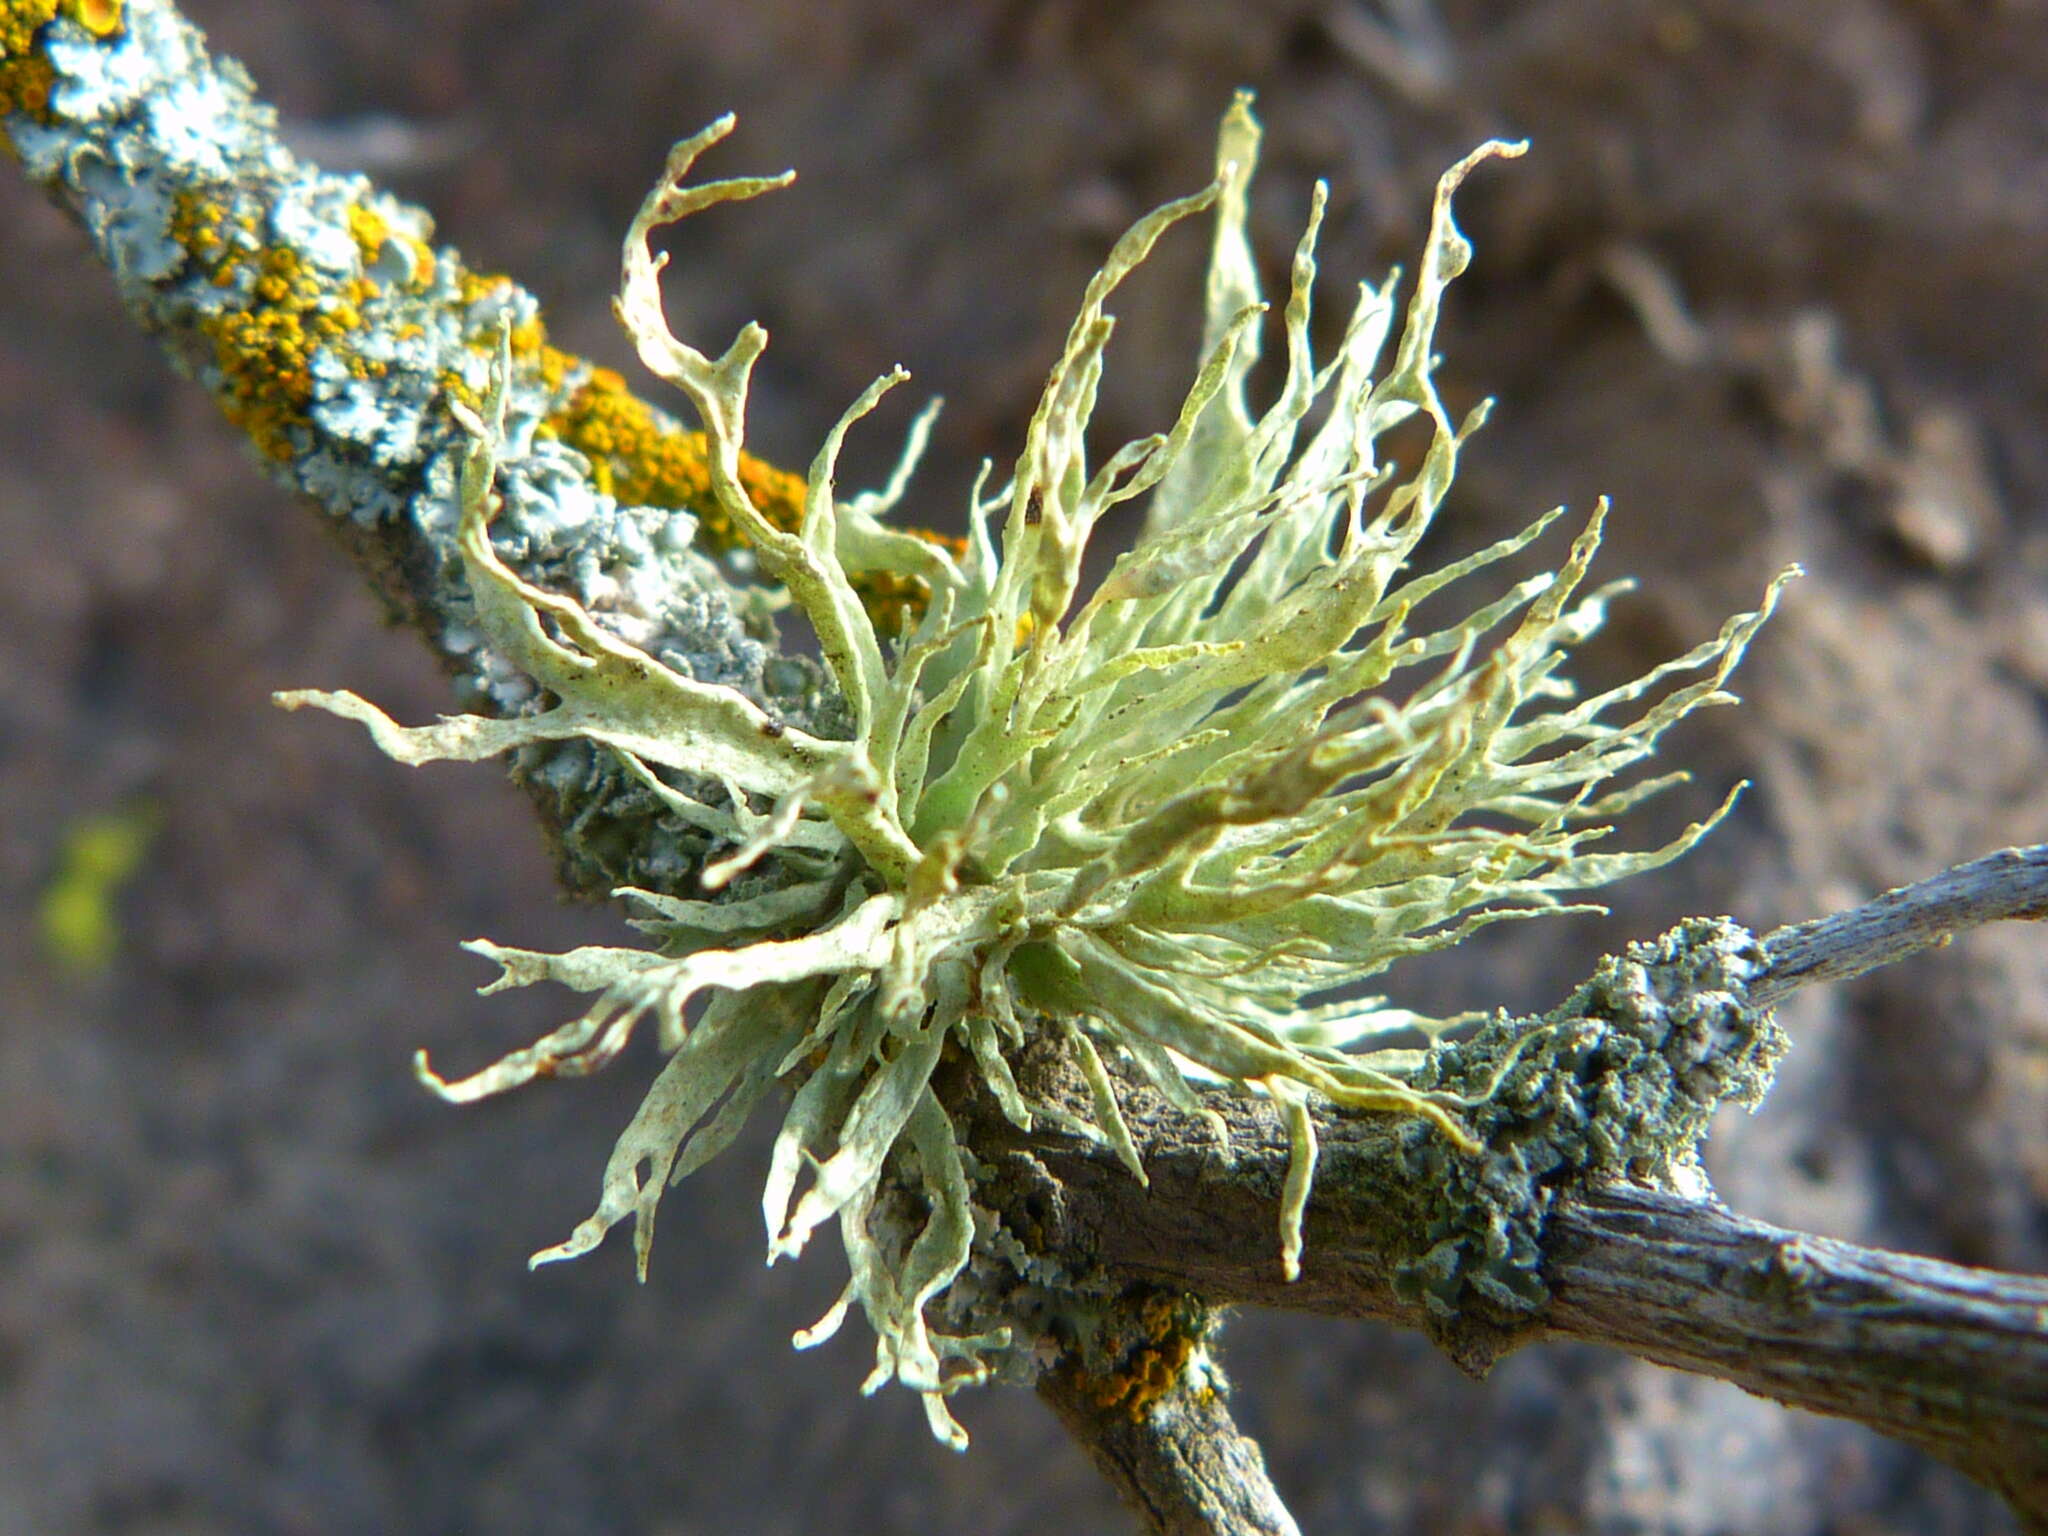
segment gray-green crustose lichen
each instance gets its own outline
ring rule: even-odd
[[[1696,1151],[1717,1108],[1726,1101],[1752,1108],[1761,1101],[1788,1041],[1768,1010],[1750,1004],[1747,987],[1765,968],[1764,952],[1755,937],[1729,920],[1699,918],[1603,961],[1591,979],[1540,1019],[1498,1015],[1468,1039],[1441,1045],[1415,1075],[1415,1086],[1477,1099],[1467,1123],[1481,1150],[1467,1154],[1426,1136],[1407,1137],[1403,1157],[1416,1188],[1428,1191],[1432,1209],[1417,1223],[1415,1252],[1394,1271],[1395,1290],[1449,1320],[1477,1298],[1507,1317],[1535,1313],[1549,1297],[1541,1272],[1543,1223],[1558,1191],[1622,1179],[1671,1187],[1703,1187]]]
[[[706,207],[771,191],[783,179],[685,180],[729,119],[678,146],[627,236],[619,313],[648,367],[686,393],[707,431],[712,494],[812,626],[848,719],[844,735],[816,734],[598,624],[578,596],[515,571],[494,532],[506,489],[532,479],[510,389],[510,338],[484,409],[451,402],[470,439],[450,515],[482,643],[531,688],[538,708],[406,729],[352,694],[283,695],[359,720],[399,760],[469,759],[569,741],[614,764],[719,853],[694,881],[624,890],[653,945],[539,953],[478,941],[506,987],[556,980],[597,999],[579,1018],[467,1079],[422,1078],[458,1102],[605,1065],[649,1018],[669,1058],[608,1163],[596,1212],[536,1263],[584,1254],[630,1214],[643,1272],[661,1190],[714,1156],[777,1082],[793,1086],[762,1197],[771,1263],[836,1222],[852,1274],[842,1298],[798,1343],[818,1343],[858,1304],[878,1339],[872,1386],[894,1379],[924,1394],[935,1434],[965,1444],[945,1399],[999,1367],[1022,1342],[1007,1324],[952,1330],[941,1299],[991,1245],[966,1152],[932,1082],[942,1056],[972,1067],[1020,1130],[1046,1117],[1107,1145],[1145,1180],[1108,1068],[1113,1057],[1190,1113],[1218,1083],[1274,1103],[1292,1150],[1274,1215],[1282,1266],[1296,1274],[1318,1153],[1312,1104],[1406,1116],[1448,1162],[1485,1153],[1490,1097],[1519,1078],[1468,1082],[1408,1042],[1438,1026],[1347,990],[1403,956],[1447,946],[1491,922],[1570,910],[1566,897],[1677,857],[1712,821],[1648,852],[1597,852],[1613,818],[1681,774],[1613,788],[1691,710],[1732,701],[1722,685],[1776,597],[1644,678],[1580,699],[1560,669],[1625,584],[1584,590],[1606,508],[1596,509],[1554,573],[1448,600],[1543,535],[1562,513],[1432,571],[1411,566],[1483,409],[1454,424],[1431,382],[1442,292],[1470,260],[1449,201],[1474,166],[1521,148],[1489,143],[1443,177],[1412,293],[1365,284],[1333,357],[1317,360],[1310,344],[1320,186],[1289,273],[1278,398],[1254,411],[1248,390],[1264,319],[1245,213],[1259,133],[1243,98],[1224,120],[1213,185],[1139,220],[1090,285],[1007,480],[976,482],[961,554],[883,521],[905,486],[844,498],[834,484],[840,441],[903,375],[884,377],[848,410],[813,461],[797,527],[777,527],[751,497],[742,472],[747,388],[766,335],[751,325],[716,359],[674,338],[663,319],[651,231]],[[1173,225],[1203,212],[1215,217],[1202,358],[1175,422],[1091,464],[1086,434],[1112,328],[1108,299]],[[1029,1039],[1062,1039],[1094,1086],[1091,1115],[1026,1099],[1009,1063]],[[880,565],[914,574],[932,596],[915,629],[887,648],[853,581]],[[1143,505],[1142,531],[1091,592],[1080,579],[1093,527],[1126,501]],[[1407,422],[1428,438],[1409,473],[1377,457],[1376,440]]]

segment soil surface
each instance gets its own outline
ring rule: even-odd
[[[1434,176],[1483,136],[1530,136],[1528,158],[1478,174],[1461,204],[1480,257],[1451,297],[1443,346],[1453,404],[1498,396],[1441,534],[1447,550],[1499,537],[1550,504],[1616,500],[1605,570],[1643,578],[1582,669],[1594,681],[1689,647],[1795,558],[1809,569],[1739,678],[1746,705],[1695,721],[1669,746],[1699,777],[1633,829],[1645,843],[1752,778],[1733,820],[1683,865],[1617,892],[1613,917],[1513,928],[1387,982],[1419,1007],[1546,1006],[1614,945],[1702,911],[1768,928],[2048,830],[2048,9],[2035,0],[1543,0],[752,4],[190,0],[191,13],[250,67],[308,152],[425,202],[469,258],[535,286],[561,343],[625,365],[608,313],[620,233],[668,143],[730,107],[743,122],[717,173],[802,168],[794,189],[681,232],[667,293],[678,330],[709,345],[758,315],[776,337],[756,386],[755,446],[799,465],[848,399],[899,359],[947,401],[916,516],[952,525],[981,455],[1007,462],[1083,283],[1125,221],[1207,179],[1214,123],[1235,85],[1257,87],[1269,135],[1255,218],[1277,278],[1318,175],[1334,187],[1322,259],[1333,313],[1349,279],[1412,261]],[[833,1253],[763,1272],[758,1136],[667,1201],[650,1284],[633,1286],[626,1244],[530,1277],[522,1261],[582,1218],[647,1064],[457,1112],[414,1087],[410,1050],[468,1067],[559,1022],[563,996],[471,997],[488,970],[454,946],[478,933],[537,948],[614,938],[612,913],[561,906],[523,799],[487,768],[397,769],[347,725],[270,709],[275,687],[350,686],[414,721],[448,704],[423,647],[385,627],[315,517],[262,482],[206,402],[127,324],[77,234],[17,181],[0,182],[0,975],[0,1530],[27,1532],[1025,1532],[1119,1528],[1110,1497],[1030,1396],[990,1392],[958,1404],[977,1443],[964,1458],[935,1448],[908,1393],[855,1396],[868,1362],[858,1327],[814,1356],[787,1347],[839,1287]],[[1993,1501],[1936,1464],[1861,1431],[1588,1349],[1531,1349],[1475,1385],[1414,1338],[1324,1321],[1242,1317],[1227,1341],[1244,1411],[1306,1531],[1994,1534],[2009,1527]],[[2048,1270],[2048,947],[2011,928],[1788,1009],[1796,1049],[1762,1113],[1729,1122],[1708,1149],[1720,1192],[1740,1211],[1828,1234],[2022,1270]],[[1101,441],[1163,426],[1188,375],[1202,239],[1173,241],[1120,307]],[[80,832],[112,816],[148,833],[105,965],[66,963],[36,919]],[[894,444],[870,431],[852,468],[879,473]]]

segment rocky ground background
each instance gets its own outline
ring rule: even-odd
[[[759,315],[776,337],[757,384],[756,445],[794,464],[870,377],[899,360],[950,402],[918,496],[923,521],[953,521],[979,457],[1009,458],[1082,284],[1127,219],[1206,180],[1213,124],[1234,85],[1256,86],[1270,135],[1256,218],[1277,276],[1318,174],[1335,187],[1323,258],[1333,314],[1349,278],[1412,262],[1434,175],[1482,136],[1529,135],[1529,158],[1479,174],[1461,205],[1481,255],[1450,301],[1443,351],[1453,404],[1498,395],[1441,535],[1446,550],[1497,537],[1553,502],[1617,501],[1605,569],[1644,578],[1583,669],[1596,681],[1693,644],[1793,558],[1809,568],[1740,678],[1747,706],[1698,720],[1672,742],[1701,782],[1637,829],[1668,832],[1741,776],[1757,781],[1731,823],[1683,865],[1618,893],[1612,918],[1513,929],[1388,984],[1423,1007],[1549,1004],[1605,949],[1697,910],[1771,926],[2048,829],[2048,9],[2035,0],[1544,0],[753,4],[188,0],[218,46],[245,59],[307,151],[427,203],[470,258],[535,286],[563,344],[625,364],[608,312],[619,234],[669,142],[730,107],[743,121],[717,172],[802,168],[795,189],[681,232],[668,296],[679,330],[708,343]],[[486,969],[454,946],[480,933],[541,948],[611,937],[611,914],[561,906],[523,800],[487,768],[397,769],[342,724],[272,711],[272,688],[347,685],[416,720],[448,698],[422,647],[385,627],[315,519],[258,478],[205,400],[130,330],[75,233],[19,183],[0,186],[0,1213],[0,1530],[28,1532],[1025,1532],[1118,1528],[1109,1496],[1031,1397],[990,1393],[960,1405],[977,1444],[959,1459],[933,1446],[907,1393],[860,1403],[861,1330],[802,1358],[786,1342],[836,1291],[835,1254],[762,1272],[754,1143],[669,1198],[650,1284],[635,1288],[624,1247],[529,1277],[522,1260],[583,1217],[644,1065],[458,1113],[412,1085],[411,1048],[469,1066],[558,1022],[562,997],[471,998]],[[1415,1338],[1329,1322],[1247,1315],[1228,1336],[1242,1405],[1308,1531],[1978,1534],[2007,1528],[1995,1504],[1935,1464],[1861,1432],[1587,1349],[1534,1348],[1474,1385]],[[1837,1236],[2023,1270],[2048,1270],[2048,947],[2013,928],[1789,1009],[1796,1049],[1769,1104],[1709,1147],[1721,1193],[1743,1212]],[[1161,426],[1187,376],[1202,239],[1183,235],[1121,305],[1102,440]],[[34,920],[77,830],[113,812],[153,826],[147,858],[119,896],[120,952],[101,969],[62,964]],[[892,449],[872,432],[854,462],[877,471]]]

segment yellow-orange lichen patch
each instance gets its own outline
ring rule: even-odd
[[[738,542],[725,518],[711,504],[710,479],[702,435],[662,426],[649,408],[629,391],[622,377],[614,370],[597,366],[549,421],[563,442],[587,456],[600,487],[627,504],[689,510],[698,515],[705,541],[716,550],[728,550]]]
[[[360,259],[366,267],[375,263],[385,244],[391,237],[391,232],[385,219],[375,211],[361,205],[350,205],[345,213],[351,236],[357,247]]]
[[[66,0],[61,9],[94,37],[105,38],[120,32],[123,24],[123,0]]]
[[[569,376],[581,364],[578,358],[551,345],[543,344],[537,350],[536,364],[542,383],[552,398],[560,394]]]
[[[497,293],[515,290],[516,286],[509,277],[502,274],[480,273],[465,267],[458,271],[455,281],[457,302],[465,308]],[[480,329],[471,339],[471,344],[485,351],[494,351],[497,345],[495,328]]]
[[[545,324],[537,313],[512,324],[509,340],[511,356],[521,370],[543,366],[546,354],[553,350],[548,345]],[[512,279],[502,274],[487,274],[464,269],[458,275],[456,283],[458,301],[465,310],[483,299],[497,295],[515,296],[519,291]],[[489,354],[496,350],[498,333],[495,326],[477,326],[466,335],[467,346],[480,353]],[[568,363],[574,363],[566,354],[558,354]],[[567,369],[564,365],[560,375],[565,377]]]
[[[851,579],[879,635],[885,638],[895,638],[908,633],[922,616],[930,598],[929,586],[922,578],[900,572],[884,570],[861,573]]]
[[[171,235],[219,288],[247,287],[248,300],[200,318],[199,327],[212,343],[221,378],[217,393],[223,412],[268,455],[282,461],[294,453],[293,429],[309,426],[314,351],[362,329],[363,307],[378,296],[378,285],[362,275],[339,281],[318,273],[290,248],[258,244],[250,218],[209,199],[185,193],[176,200]],[[706,435],[670,426],[630,391],[617,371],[593,366],[548,342],[544,324],[536,315],[513,326],[510,338],[515,367],[562,404],[538,429],[586,455],[595,487],[627,504],[686,511],[696,516],[705,547],[722,554],[746,543],[712,494]],[[928,585],[916,575],[887,570],[856,573],[853,583],[880,634],[894,638],[913,628],[929,602]],[[804,478],[744,453],[738,470],[742,488],[761,515],[777,528],[794,532],[801,524],[806,488]],[[371,265],[391,239],[405,239],[375,209],[356,204],[347,210],[348,228],[363,264]],[[517,292],[509,277],[463,269],[455,277],[455,300],[463,309]],[[475,410],[481,394],[457,369],[446,369],[438,381],[447,396]],[[381,372],[344,346],[340,358],[358,378]],[[478,323],[465,340],[480,350],[490,345],[492,328]],[[964,556],[965,541],[918,533]],[[400,336],[421,332],[416,323],[400,328]]]
[[[41,31],[60,14],[74,20],[94,37],[108,38],[122,31],[123,7],[119,0],[0,0],[0,116],[20,111],[45,120],[55,79],[54,71],[38,42]]]
[[[211,343],[221,377],[216,396],[224,414],[268,456],[281,462],[293,456],[292,428],[307,426],[313,394],[311,361],[315,350],[361,330],[363,305],[376,296],[376,286],[360,275],[337,283],[320,275],[288,246],[255,247],[239,238],[254,222],[209,199],[181,195],[173,209],[172,236],[224,290],[248,280],[249,301],[202,315],[196,325]],[[360,375],[371,371],[352,358],[349,366]]]
[[[393,245],[403,248],[410,258],[409,275],[404,284],[417,291],[432,285],[436,268],[436,259],[431,247],[424,241],[399,229],[394,229],[382,214],[370,207],[354,203],[345,211],[350,234],[357,248],[359,259],[366,270],[376,267],[386,246]]]
[[[1112,1410],[1121,1408],[1135,1421],[1178,1384],[1193,1357],[1205,1319],[1201,1308],[1190,1299],[1157,1292],[1145,1300],[1139,1314],[1140,1336],[1116,1367],[1095,1379],[1092,1395],[1098,1406]]]
[[[509,343],[513,357],[520,362],[537,364],[543,349],[546,345],[546,333],[544,322],[536,315],[512,327],[509,337]]]
[[[8,0],[0,5],[0,114],[23,112],[40,118],[44,115],[55,79],[52,67],[36,43],[38,34],[58,14],[57,0]]]

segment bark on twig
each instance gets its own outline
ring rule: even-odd
[[[1761,1005],[1774,1005],[1802,985],[1849,979],[1927,948],[1945,945],[1957,934],[1989,922],[2007,919],[2033,920],[2048,915],[2048,846],[2003,849],[1890,892],[1848,911],[1777,929],[1764,938],[1770,958],[1768,973],[1750,987],[1750,998]]]
[[[502,328],[510,328],[512,426],[530,450],[498,480],[497,547],[514,573],[551,591],[583,588],[598,621],[702,681],[731,685],[791,724],[829,722],[839,709],[808,660],[775,656],[772,623],[703,552],[731,552],[736,540],[706,507],[704,439],[628,393],[620,377],[550,345],[537,300],[508,277],[468,267],[454,248],[432,245],[432,218],[354,176],[333,175],[296,157],[241,66],[217,56],[171,0],[126,0],[95,33],[51,3],[11,5],[14,24],[0,41],[0,143],[87,235],[129,310],[177,367],[205,387],[275,481],[312,502],[393,614],[422,635],[451,674],[464,707],[492,714],[519,709],[530,690],[480,643],[455,541],[454,482],[468,443],[448,405],[482,398]],[[601,896],[620,884],[655,885],[677,849],[659,830],[660,804],[607,757],[566,743],[518,769],[559,852],[562,882],[578,895]],[[743,456],[740,473],[768,517],[795,520],[802,480]],[[42,104],[17,111],[7,91],[31,80]],[[674,538],[677,511],[700,516],[695,543]],[[636,579],[590,581],[625,562]],[[905,601],[902,582],[877,600]]]
[[[1274,1487],[1257,1443],[1237,1429],[1228,1406],[1226,1387],[1210,1373],[1183,1373],[1165,1395],[1140,1411],[1103,1403],[1089,1376],[1069,1364],[1046,1375],[1037,1392],[1149,1531],[1162,1536],[1299,1536],[1299,1529]]]
[[[1853,1419],[1930,1451],[1996,1490],[2037,1529],[2048,1516],[2048,1278],[2005,1274],[1790,1232],[1660,1192],[1615,1186],[1568,1202],[1552,1216],[1547,1258],[1555,1298],[1545,1323],[1559,1336],[1611,1345],[1660,1364],[1714,1376],[1793,1406]]]

